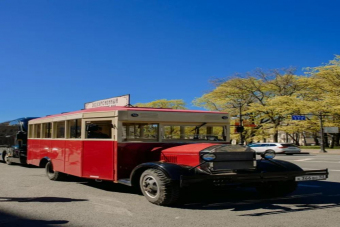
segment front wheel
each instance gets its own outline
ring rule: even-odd
[[[286,182],[275,182],[265,183],[261,185],[256,188],[258,192],[262,195],[267,196],[283,196],[291,193],[295,191],[297,187],[297,182],[293,181],[290,181]]]
[[[161,170],[155,169],[146,169],[142,174],[140,178],[140,187],[143,194],[149,202],[159,205],[169,205],[174,204],[178,201],[180,189],[178,184],[174,182],[165,175]]]
[[[56,171],[53,170],[53,167],[51,162],[47,162],[46,166],[45,167],[46,174],[49,179],[55,181],[59,181],[63,179],[64,179],[64,174],[60,172]]]

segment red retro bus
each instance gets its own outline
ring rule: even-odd
[[[160,205],[169,205],[175,203],[178,199],[181,188],[191,185],[200,184],[215,186],[242,185],[253,186],[262,192],[275,191],[285,194],[294,191],[298,181],[327,179],[328,174],[327,170],[304,171],[292,163],[276,160],[270,160],[270,154],[263,155],[264,160],[256,160],[255,153],[249,148],[242,146],[232,146],[228,144],[230,139],[229,117],[227,113],[202,111],[124,107],[101,107],[53,115],[35,119],[29,121],[27,163],[45,168],[49,180],[59,180],[68,175],[101,180],[106,180],[131,186],[139,187],[144,195],[150,202]]]

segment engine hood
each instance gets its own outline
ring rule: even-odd
[[[216,143],[200,143],[196,144],[188,144],[176,146],[162,150],[164,151],[161,152],[165,155],[179,155],[188,154],[195,155],[199,155],[199,152],[207,148],[214,146],[216,146]]]

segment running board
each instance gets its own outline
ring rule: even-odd
[[[116,182],[129,186],[133,186],[131,184],[131,182],[129,178],[123,178],[125,179],[120,179]]]

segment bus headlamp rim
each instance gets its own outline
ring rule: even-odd
[[[209,162],[210,162],[216,159],[216,155],[212,153],[206,153],[201,156],[201,157],[204,161]]]

